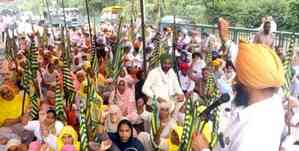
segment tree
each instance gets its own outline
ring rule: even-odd
[[[214,24],[216,23],[218,18],[221,17],[225,17],[229,20],[230,20],[233,26],[240,26],[252,28],[254,27],[258,27],[261,23],[261,17],[266,16],[272,16],[278,25],[278,27],[283,27],[286,17],[288,13],[288,1],[282,0],[265,0],[261,1],[257,0],[232,0],[228,1],[220,1],[214,2],[214,4],[213,5],[209,5],[210,8],[206,10],[206,18],[209,18],[208,23],[210,24]]]
[[[237,26],[253,28],[258,27],[261,23],[260,17],[272,15],[278,26],[278,30],[299,31],[299,0],[220,0],[144,0],[146,21],[153,24],[158,22],[162,16],[173,15],[191,20],[195,23],[210,24],[216,24],[218,17],[224,17],[231,21],[232,26]],[[115,5],[120,5],[124,7],[125,20],[128,21],[132,19],[135,20],[140,13],[139,6],[139,0],[89,0],[90,15],[94,16],[98,16],[104,7]],[[40,10],[45,10],[45,6],[41,4],[46,0],[23,0],[17,3],[20,10],[32,11],[36,14],[40,14]],[[83,15],[86,15],[85,0],[64,0],[66,7],[74,7],[79,8]],[[63,0],[48,0],[50,7],[54,8],[61,7],[61,1]],[[60,4],[54,4],[58,1]]]
[[[287,29],[292,30],[290,31],[298,32],[299,30],[299,2],[298,0],[293,0],[289,2],[289,9],[285,24],[284,23],[284,28]]]

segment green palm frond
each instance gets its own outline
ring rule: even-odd
[[[64,121],[65,119],[64,109],[63,96],[60,85],[58,78],[57,78],[56,82],[55,93],[55,106],[56,114],[59,120]]]
[[[192,99],[190,98],[191,99],[187,100],[185,116],[183,127],[183,131],[182,138],[180,146],[180,151],[186,150],[184,151],[190,151],[192,134],[194,129],[195,124],[194,124],[196,116],[195,118],[194,114],[195,116],[195,105]]]
[[[157,66],[160,62],[160,57],[162,53],[161,42],[161,38],[160,34],[157,34],[154,39],[154,47],[155,47],[153,51],[155,51],[152,54],[152,55],[149,60],[149,70],[150,70]]]
[[[296,38],[294,33],[291,37],[291,38],[288,49],[286,53],[285,59],[283,61],[283,65],[285,73],[285,79],[286,81],[284,85],[283,86],[283,91],[285,95],[285,96],[289,96],[290,94],[290,89],[289,91],[291,83],[291,82],[294,75],[294,73],[292,71],[292,61],[294,54],[294,52],[295,42]]]
[[[29,92],[29,90],[32,83],[31,84],[31,80],[33,82],[36,77],[36,73],[38,69],[38,64],[37,60],[38,54],[35,43],[36,42],[32,39],[30,48],[26,57],[26,61],[24,75],[23,73],[22,83],[21,83],[24,89],[28,94]]]
[[[151,133],[154,135],[157,133],[159,125],[158,109],[157,106],[157,99],[155,95],[152,100],[152,107],[151,122]]]
[[[38,97],[36,93],[34,93],[31,97],[31,101],[32,107],[30,115],[31,115],[32,119],[37,119],[39,111]]]
[[[150,132],[151,143],[154,144],[154,136],[156,136],[157,133],[160,126],[159,116],[158,109],[158,104],[156,96],[153,96],[152,101],[152,109],[151,118],[150,125],[151,123]],[[157,148],[154,149],[155,151],[160,149]],[[156,145],[152,145],[154,146]]]
[[[208,100],[212,100],[216,98],[220,97],[220,95],[221,95],[219,90],[216,84],[216,80],[213,73],[210,73],[208,77],[207,83],[206,86],[205,96],[209,102],[205,102],[208,103],[205,105],[209,105],[209,103],[213,103],[212,102]]]
[[[88,137],[86,119],[85,113],[86,109],[86,106],[82,104],[84,104],[84,102],[80,102],[82,103],[80,107],[80,131],[79,129],[80,137],[80,150],[85,151],[89,150],[88,149]]]

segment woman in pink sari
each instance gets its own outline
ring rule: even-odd
[[[121,111],[123,116],[130,117],[134,117],[134,114],[136,114],[136,107],[134,95],[134,91],[132,91],[132,88],[128,87],[127,82],[123,79],[119,79],[117,83],[116,88],[110,97],[110,104],[115,104],[120,107]]]

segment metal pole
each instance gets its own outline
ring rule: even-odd
[[[146,56],[145,47],[146,49],[145,44],[146,46],[145,36],[145,30],[144,15],[144,4],[143,0],[140,0],[140,5],[141,17],[141,21],[142,35],[142,39],[143,43],[142,47],[143,53],[143,68],[145,74],[146,72],[146,68],[147,66],[146,61],[147,63]]]

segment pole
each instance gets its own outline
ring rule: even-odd
[[[65,9],[64,0],[62,0],[62,7],[63,11],[64,23],[64,27],[62,29],[62,38],[63,52],[63,57],[67,57],[65,55],[66,44],[65,43],[65,33],[68,37],[68,32],[67,28],[66,19]]]
[[[64,0],[62,0],[62,6],[63,12],[64,22],[64,26],[65,30],[63,30],[63,33],[66,29],[66,25],[67,27],[66,23],[66,19],[65,10]],[[63,38],[63,40],[64,40],[64,39]]]
[[[144,4],[143,0],[140,0],[140,5],[141,17],[141,21],[142,35],[142,39],[143,43],[142,47],[143,53],[143,67],[144,73],[146,73],[146,69],[147,65],[146,62],[147,62],[146,58],[145,45],[146,45],[145,38],[145,30],[144,15]]]
[[[172,41],[173,39],[172,52],[173,61],[174,69],[175,71],[180,84],[181,84],[178,71],[178,68],[176,56],[176,44],[177,38],[176,29],[177,31],[176,26],[176,15],[174,15],[173,18],[173,37]]]
[[[22,110],[21,115],[24,115],[25,110],[25,106],[26,96],[27,92],[25,88],[24,91],[22,101]]]
[[[88,0],[85,0],[85,2],[87,14],[88,21],[89,33],[90,42],[92,42],[92,34],[90,20],[90,15],[89,11]]]
[[[47,16],[49,20],[51,27],[52,25],[52,18],[50,13],[48,0],[45,0],[45,2],[47,9],[48,15]],[[51,28],[51,33],[53,36],[54,38],[54,32],[52,26]]]

